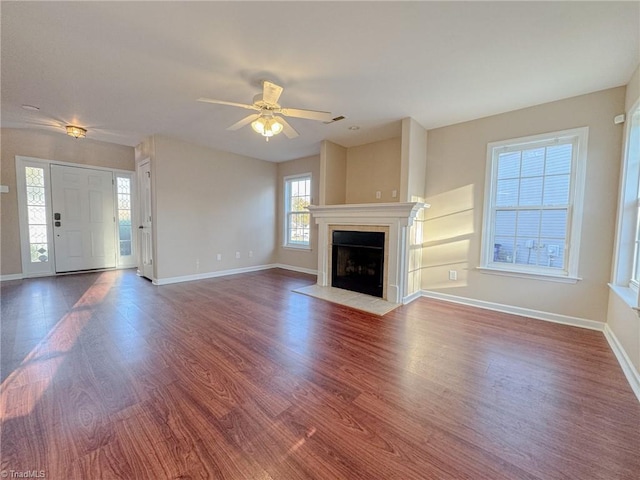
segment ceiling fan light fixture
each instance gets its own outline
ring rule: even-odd
[[[274,135],[276,135],[282,132],[283,128],[283,126],[278,120],[274,118],[270,123],[270,128]]]
[[[278,134],[283,131],[283,124],[278,121],[277,118],[272,116],[268,117],[264,116],[261,116],[251,123],[252,129],[263,136],[268,138]]]
[[[87,130],[84,128],[76,126],[71,125],[67,125],[66,127],[66,131],[67,135],[71,136],[77,139],[78,138],[85,138],[86,136]]]
[[[268,139],[282,132],[289,139],[297,138],[300,134],[287,122],[286,117],[291,117],[319,121],[327,124],[344,119],[344,116],[335,117],[329,112],[283,107],[278,102],[284,88],[269,81],[263,80],[262,85],[262,92],[254,96],[252,104],[239,103],[202,97],[197,100],[201,102],[232,106],[252,110],[256,112],[248,115],[227,128],[227,130],[234,131],[251,124],[253,130]]]
[[[256,132],[260,134],[263,134],[265,130],[265,126],[266,120],[262,117],[260,117],[251,123],[252,129]]]

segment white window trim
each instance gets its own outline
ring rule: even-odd
[[[477,270],[487,273],[517,277],[568,283],[575,283],[581,279],[578,275],[580,240],[582,225],[588,139],[588,126],[572,129],[493,142],[487,144],[484,209],[481,246],[481,263]],[[499,149],[501,153],[510,149],[505,147],[521,148],[529,143],[551,142],[569,138],[576,139],[576,146],[572,161],[572,173],[568,217],[568,244],[566,249],[568,260],[566,270],[550,269],[538,266],[527,267],[509,264],[498,264],[493,262],[493,246],[489,240],[492,236],[493,227],[492,222],[492,201],[495,195],[497,186],[493,181],[497,164],[494,160],[494,155]]]
[[[282,247],[286,249],[299,250],[311,250],[311,240],[312,230],[310,224],[309,239],[308,244],[296,244],[288,242],[288,219],[290,194],[287,187],[289,182],[296,180],[309,179],[310,187],[310,197],[311,199],[313,194],[312,187],[313,180],[311,171],[306,173],[296,174],[283,177],[284,206],[283,211],[283,238]]]
[[[15,156],[16,172],[16,180],[18,203],[20,242],[22,271],[22,276],[25,278],[55,275],[55,264],[53,230],[51,222],[52,215],[51,211],[50,162],[35,158]],[[29,229],[27,207],[27,195],[25,171],[26,167],[42,168],[44,173],[45,199],[45,213],[47,225],[48,261],[34,264],[30,260],[29,241]]]
[[[135,173],[131,171],[125,172],[114,171],[115,186],[114,191],[114,211],[116,214],[116,264],[117,268],[132,268],[137,266],[137,243],[136,239],[137,231],[137,215],[135,206],[137,205],[137,195]],[[131,203],[130,207],[131,217],[131,254],[126,256],[120,255],[120,225],[118,217],[119,216],[117,182],[117,178],[128,178],[130,181],[130,197]]]
[[[640,111],[640,100],[637,100],[629,110],[626,115],[624,143],[621,164],[616,231],[616,239],[614,247],[614,263],[612,277],[612,281],[608,286],[630,307],[636,309],[640,308],[640,295],[638,286],[632,278],[638,205],[640,172],[640,158],[632,163],[630,159],[631,143],[631,131],[633,123],[633,115]]]

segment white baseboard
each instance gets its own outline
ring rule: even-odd
[[[628,355],[607,323],[604,329],[604,334],[626,377],[632,389],[639,401],[640,401],[640,374],[631,361]]]
[[[422,290],[419,290],[415,292],[414,293],[407,296],[402,299],[402,305],[406,305],[423,296],[425,296],[424,295]]]
[[[22,273],[18,273],[20,274],[14,274],[0,275],[0,282],[4,281],[19,280],[23,279],[24,278]]]
[[[501,312],[562,324],[583,328],[604,332],[605,323],[586,319],[547,312],[539,311],[526,308],[473,299],[437,292],[422,290],[422,296],[435,299]]]
[[[262,265],[210,272],[183,276],[155,279],[151,282],[155,285],[165,285],[192,281],[220,277],[225,276],[271,269],[276,268],[280,268],[307,274],[316,275],[318,271],[299,267],[282,264],[265,264],[267,265]]]
[[[276,264],[269,264],[267,265],[262,265],[225,270],[189,275],[175,277],[171,277],[153,280],[153,284],[161,286],[175,283],[179,283],[205,279],[252,272],[276,268]]]
[[[317,276],[317,270],[316,270],[300,267],[284,264],[275,264],[274,263],[273,268],[280,268],[284,269],[301,273],[304,273]]]

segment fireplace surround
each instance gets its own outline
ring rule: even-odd
[[[384,246],[382,276],[382,298],[393,303],[403,303],[404,299],[412,292],[408,292],[408,270],[409,238],[408,231],[419,211],[427,205],[418,202],[382,203],[312,206],[308,207],[318,227],[318,276],[317,285],[332,286],[333,231],[370,232],[384,232]]]

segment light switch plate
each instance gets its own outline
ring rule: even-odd
[[[0,185],[0,193],[9,193],[9,187],[6,185]]]

